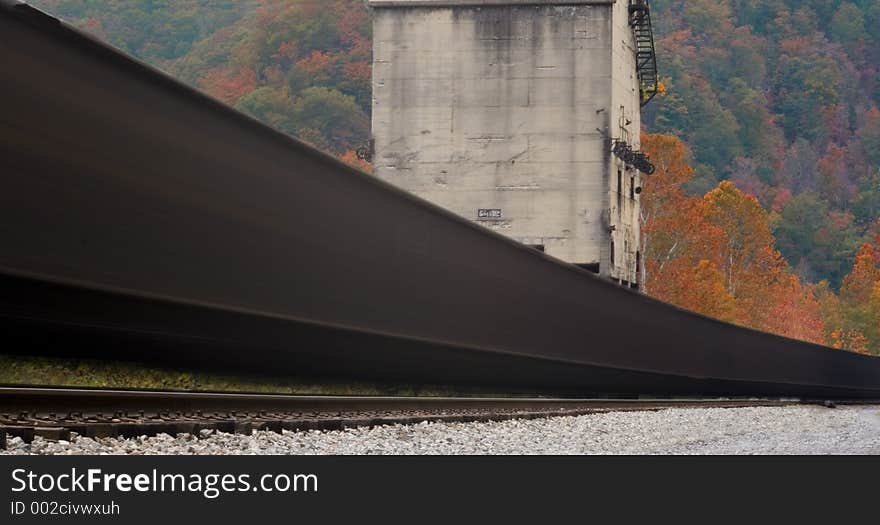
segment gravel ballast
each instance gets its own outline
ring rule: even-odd
[[[206,432],[201,436],[183,434],[127,439],[93,439],[75,436],[70,442],[50,442],[37,438],[29,445],[16,438],[9,438],[8,449],[0,454],[582,454],[880,454],[880,407],[851,406],[832,409],[814,406],[722,409],[672,409],[649,412],[617,412],[574,417],[482,423],[425,423],[409,426],[396,425],[327,432],[256,432],[248,436]]]

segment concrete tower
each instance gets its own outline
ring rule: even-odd
[[[374,10],[373,106],[374,171],[379,177],[520,242],[634,287],[639,283],[639,194],[643,174],[634,166],[645,166],[630,152],[639,150],[640,108],[657,90],[656,67],[645,0],[366,0]],[[616,141],[625,141],[630,148],[614,148]]]

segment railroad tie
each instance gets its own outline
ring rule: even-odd
[[[18,437],[25,443],[31,443],[34,438],[34,427],[28,426],[23,426],[5,425],[2,429],[8,437]]]
[[[71,441],[71,432],[69,429],[62,427],[34,427],[34,436],[50,441]]]

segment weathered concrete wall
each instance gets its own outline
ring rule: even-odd
[[[634,37],[629,24],[628,1],[617,1],[614,8],[611,49],[612,61],[611,107],[612,111],[611,128],[608,135],[625,140],[636,150],[640,150],[640,96],[636,66]],[[641,264],[639,250],[640,231],[639,226],[640,196],[634,191],[641,186],[641,175],[638,170],[626,168],[626,164],[612,156],[612,171],[613,179],[608,187],[611,230],[611,237],[615,247],[614,260],[607,259],[611,267],[611,275],[632,284],[638,282],[637,264]],[[617,172],[621,171],[620,184],[617,183]]]
[[[626,269],[634,264],[625,247],[636,249],[637,226],[631,225],[638,201],[618,203],[611,179],[616,170],[607,138],[618,136],[620,105],[633,122],[628,129],[638,130],[638,89],[629,83],[635,78],[633,57],[621,61],[618,55],[627,53],[618,43],[630,35],[625,2],[593,1],[567,2],[563,5],[534,5],[542,2],[451,0],[374,0],[373,133],[375,144],[374,169],[379,177],[526,244],[544,246],[547,253],[576,264],[601,264],[603,274],[633,281]],[[479,218],[479,210],[501,210],[501,217]],[[610,264],[612,234],[615,238],[615,265]],[[628,31],[618,34],[621,25]]]

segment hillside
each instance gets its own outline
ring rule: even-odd
[[[880,1],[791,0],[653,0],[653,6],[660,33],[658,45],[668,96],[647,110],[646,128],[653,132],[674,133],[693,149],[696,175],[688,187],[694,193],[706,193],[721,180],[728,180],[757,197],[763,206],[772,211],[777,245],[802,278],[815,282],[827,279],[837,288],[862,240],[877,234],[872,228],[880,215],[880,37]]]
[[[330,152],[356,162],[353,151],[368,141],[370,132],[371,26],[368,11],[360,0],[259,0],[255,1],[213,0],[36,0],[31,3],[105,40],[136,57],[168,72],[222,101],[275,127]]]

